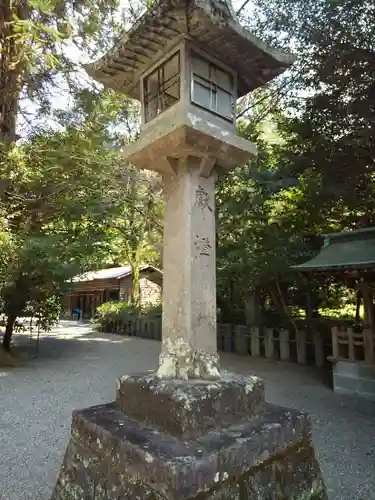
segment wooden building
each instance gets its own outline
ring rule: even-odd
[[[308,277],[312,273],[321,273],[334,276],[341,281],[357,290],[357,313],[353,322],[353,326],[349,328],[338,325],[332,329],[332,355],[329,359],[333,362],[333,383],[335,392],[346,394],[356,394],[375,401],[375,307],[374,303],[375,291],[375,226],[346,232],[326,234],[324,242],[319,254],[309,261],[293,268]],[[363,302],[364,314],[364,320],[359,319],[359,307]]]
[[[81,311],[80,318],[85,319],[91,318],[97,307],[107,301],[116,300],[130,301],[132,294],[132,272],[130,266],[118,267],[89,272],[72,279],[70,291],[66,292],[63,297],[63,309],[65,318],[72,318],[74,311],[78,309]],[[140,273],[141,304],[144,306],[148,304],[156,304],[161,301],[162,291],[162,271],[150,265],[142,265]]]

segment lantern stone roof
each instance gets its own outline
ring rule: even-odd
[[[312,259],[302,264],[293,267],[293,269],[303,272],[346,270],[367,270],[375,268],[375,227],[337,233],[330,233],[325,235],[324,243],[318,255]]]
[[[140,75],[158,60],[166,52],[184,38],[190,38],[208,54],[230,65],[238,74],[238,98],[264,84],[283,72],[294,62],[293,55],[281,52],[268,46],[240,25],[229,0],[155,0],[153,4],[130,30],[119,37],[112,49],[98,60],[85,66],[87,73],[106,87],[126,93],[129,97],[140,100]]]

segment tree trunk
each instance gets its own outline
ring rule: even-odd
[[[16,124],[20,95],[22,84],[22,74],[24,63],[20,54],[21,45],[14,31],[12,22],[16,16],[21,22],[28,19],[30,11],[27,0],[19,0],[14,2],[6,1],[4,5],[0,8],[0,141],[4,143],[9,143],[13,142],[17,139],[16,132]]]
[[[373,299],[373,294],[371,288],[365,283],[362,287],[362,293],[364,309],[364,323],[370,326],[372,331],[375,331],[375,313]]]
[[[130,264],[131,265],[132,273],[132,302],[135,307],[138,308],[141,306],[141,298],[140,275],[140,266],[139,261],[137,257],[135,257]]]
[[[362,299],[362,295],[359,289],[356,294],[356,309],[355,318],[355,322],[358,323],[360,322],[360,308]]]
[[[2,344],[4,349],[9,352],[10,350],[11,340],[13,333],[14,325],[16,320],[16,316],[8,316],[7,321],[5,332],[3,339],[3,344]]]
[[[246,325],[247,327],[256,326],[260,326],[261,313],[261,309],[259,289],[256,289],[252,294],[247,296],[245,303],[245,307]]]
[[[312,300],[311,291],[309,287],[306,294],[306,317],[308,325],[311,326],[314,315],[313,310],[312,304]]]
[[[217,306],[220,310],[220,322],[224,322],[223,323],[232,321],[231,320],[231,309],[228,305],[227,301],[224,299],[219,295],[217,295],[216,300]]]
[[[271,297],[275,304],[278,310],[281,314],[281,317],[285,317],[287,320],[293,327],[296,333],[298,332],[298,327],[287,306],[279,282],[276,278],[274,286],[271,285]]]

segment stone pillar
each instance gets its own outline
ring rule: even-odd
[[[200,168],[201,162],[198,158],[188,157],[175,167],[176,175],[164,177],[165,202],[163,268],[163,344],[158,373],[162,378],[219,378],[216,338],[216,286],[215,233],[215,174],[203,178]]]

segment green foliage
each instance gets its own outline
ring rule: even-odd
[[[157,318],[161,316],[162,309],[161,304],[151,305],[147,305],[143,307],[135,307],[133,304],[121,301],[109,301],[98,307],[92,321],[104,330],[112,323],[119,323],[124,324],[130,321],[134,321],[137,317]]]
[[[46,0],[5,0],[2,4],[0,47],[0,63],[2,70],[0,76],[0,85],[4,90],[0,95],[1,122],[0,127],[0,140],[10,144],[17,140],[16,129],[17,118],[23,117],[19,123],[30,133],[35,128],[35,118],[52,119],[56,126],[53,102],[57,95],[65,95],[66,100],[73,100],[75,92],[82,87],[82,77],[77,61],[77,51],[83,51],[87,54],[109,48],[117,31],[117,13],[119,5],[118,0],[105,1],[101,0],[76,1]],[[30,110],[30,101],[33,105]]]
[[[50,314],[58,314],[49,299],[64,290],[68,281],[74,276],[99,265],[107,251],[109,238],[108,227],[116,209],[113,192],[118,192],[118,182],[113,180],[117,176],[117,155],[106,138],[106,129],[90,121],[87,117],[79,127],[70,127],[63,131],[39,130],[25,142],[8,149],[4,154],[0,170],[1,177],[10,179],[0,198],[0,207],[2,215],[2,230],[0,234],[0,243],[2,249],[0,291],[2,310],[11,319],[24,315],[32,308],[34,316],[43,314],[43,324],[48,325]]]
[[[322,308],[319,309],[319,313],[322,317],[331,318],[336,318],[341,320],[346,319],[351,319],[355,318],[356,308],[355,304],[343,304],[340,308],[336,309]],[[363,320],[363,308],[361,308],[360,316]]]
[[[110,261],[118,263],[128,264],[132,267],[133,283],[133,292],[132,301],[135,307],[139,307],[140,295],[140,266],[145,262],[159,266],[162,232],[162,218],[163,214],[162,187],[160,177],[149,171],[140,171],[128,164],[123,164],[119,158],[116,162],[116,174],[111,183],[109,193],[111,201],[115,209],[108,223],[107,235],[110,240],[108,255]],[[119,147],[127,145],[138,138],[139,130],[139,107],[130,102],[125,96],[106,91],[98,92],[90,92],[86,90],[81,93],[73,110],[59,117],[68,123],[83,121],[90,124],[100,135],[101,141],[106,138],[107,142],[114,146],[113,153],[117,156]],[[110,167],[109,172],[114,172]]]
[[[374,27],[375,11],[373,4],[369,0],[336,2],[325,0],[314,1],[258,0],[257,4],[260,15],[255,23],[258,32],[297,54],[297,60],[294,66],[292,84],[288,89],[291,97],[286,96],[284,106],[289,112],[289,118],[280,125],[286,140],[286,146],[283,153],[283,161],[291,161],[293,170],[301,176],[304,182],[305,195],[303,201],[310,212],[321,213],[331,227],[342,229],[355,227],[358,223],[371,226],[375,221],[373,213],[374,197],[373,173],[374,169],[374,153],[369,146],[374,140],[373,122],[375,117],[375,104],[374,85],[372,76],[375,69]]]
[[[25,309],[25,315],[28,316],[34,317],[36,321],[34,321],[35,326],[39,329],[43,331],[49,331],[51,327],[57,324],[60,318],[61,306],[60,297],[49,293],[43,297],[39,297],[39,300],[32,302],[30,301]]]
[[[157,304],[148,304],[144,306],[141,310],[141,314],[150,318],[154,318],[161,317],[162,313],[162,304],[161,302]]]
[[[140,266],[146,262],[151,264],[158,265],[160,260],[160,255],[162,232],[162,217],[163,211],[162,192],[160,178],[150,172],[146,173],[141,173],[134,168],[127,167],[127,185],[123,191],[123,200],[119,199],[117,206],[118,212],[112,221],[109,233],[112,240],[111,253],[118,262],[126,262],[131,266],[133,283],[132,294],[132,302],[135,307],[140,307]]]
[[[120,150],[139,136],[139,108],[125,96],[83,84],[75,61],[67,56],[73,44],[90,53],[108,48],[118,30],[115,14],[117,1],[90,0],[62,3],[56,0],[33,0],[26,4],[18,0],[4,4],[4,18],[7,22],[0,41],[0,61],[2,68],[0,106],[2,113],[0,159],[0,307],[9,317],[30,314],[42,317],[46,329],[58,315],[56,297],[74,275],[108,264],[131,264],[135,290],[131,306],[120,304],[105,305],[98,317],[108,318],[147,313],[140,310],[139,269],[144,261],[159,265],[162,236],[162,187],[159,178],[122,164]],[[370,0],[337,2],[326,0],[255,0],[252,18],[244,21],[262,38],[297,54],[296,63],[287,75],[243,99],[238,107],[241,118],[238,123],[239,134],[257,144],[259,153],[256,159],[220,178],[217,184],[217,230],[218,304],[224,318],[242,317],[251,297],[257,296],[257,305],[269,317],[291,316],[302,308],[309,317],[324,309],[350,309],[355,299],[339,289],[332,278],[318,277],[302,280],[290,267],[315,255],[321,243],[320,234],[375,223],[374,144],[375,99],[373,74],[375,70],[375,10]],[[53,118],[54,130],[31,123],[28,136],[17,144],[6,142],[14,139],[17,109],[23,109],[23,95],[35,105],[39,116]],[[65,92],[70,103],[62,109],[54,109],[52,95],[54,87]]]
[[[120,301],[110,301],[104,303],[98,307],[93,318],[93,322],[104,326],[109,323],[119,321],[125,322],[132,319],[136,318],[140,311],[132,305],[126,302]]]
[[[329,1],[255,0],[251,19],[244,20],[256,34],[272,44],[295,53],[297,58],[291,70],[266,88],[257,90],[251,98],[243,101],[239,110],[243,120],[239,125],[240,134],[256,142],[259,148],[259,158],[248,166],[234,171],[229,177],[221,179],[218,185],[218,281],[220,297],[233,308],[240,308],[247,295],[256,290],[260,291],[262,308],[270,313],[274,306],[279,314],[289,315],[290,306],[308,310],[307,295],[314,313],[335,295],[331,278],[309,277],[306,282],[290,271],[290,266],[306,260],[317,252],[322,242],[319,235],[326,232],[343,230],[375,224],[374,211],[375,191],[373,182],[375,167],[374,151],[369,146],[374,140],[375,99],[373,77],[375,66],[374,28],[375,12],[372,2],[333,2]],[[345,308],[347,303],[342,295],[334,307]],[[350,307],[354,307],[355,300],[352,296]]]
[[[263,132],[258,126],[251,124],[240,127],[241,134],[248,139],[257,142],[259,152],[258,158],[249,165],[236,169],[227,176],[221,178],[217,185],[218,241],[217,259],[219,295],[234,308],[242,308],[247,296],[260,288],[279,296],[279,282],[292,279],[296,275],[290,270],[290,266],[306,259],[310,252],[305,243],[304,222],[295,211],[295,201],[300,195],[300,189],[294,178],[290,176],[288,169],[278,166],[279,145],[268,144],[260,137]]]
[[[3,345],[9,349],[13,326],[18,316],[26,314],[37,315],[46,329],[58,314],[55,295],[64,290],[67,281],[76,274],[100,264],[108,241],[107,230],[115,202],[113,192],[118,193],[118,172],[115,167],[117,155],[115,134],[110,131],[115,124],[116,115],[122,117],[131,109],[125,97],[89,89],[89,85],[82,82],[82,70],[76,63],[77,48],[89,54],[109,47],[117,30],[117,0],[106,1],[98,0],[63,2],[59,0],[33,0],[29,2],[6,0],[2,6],[0,48],[0,86],[4,91],[0,93],[0,307],[9,319]],[[62,112],[55,108],[56,88],[60,97],[71,105]],[[21,132],[28,132],[27,137],[17,143],[16,122],[26,126]],[[53,122],[53,130],[39,124],[41,120]]]
[[[118,148],[122,142],[117,131],[111,127],[117,120],[127,124],[137,133],[137,109],[124,97],[105,91],[97,93],[82,91],[78,102],[67,112],[60,115],[60,120],[66,125],[62,131],[57,132],[44,128],[37,129],[27,140],[4,150],[0,171],[1,178],[9,179],[0,197],[0,242],[2,249],[0,261],[0,305],[8,318],[24,315],[26,309],[34,308],[34,315],[39,314],[44,300],[65,290],[70,279],[76,275],[112,262],[116,264],[129,263],[136,272],[143,260],[152,260],[152,241],[161,232],[154,223],[161,213],[161,205],[146,179],[139,178],[134,170],[123,165],[118,159]]]

